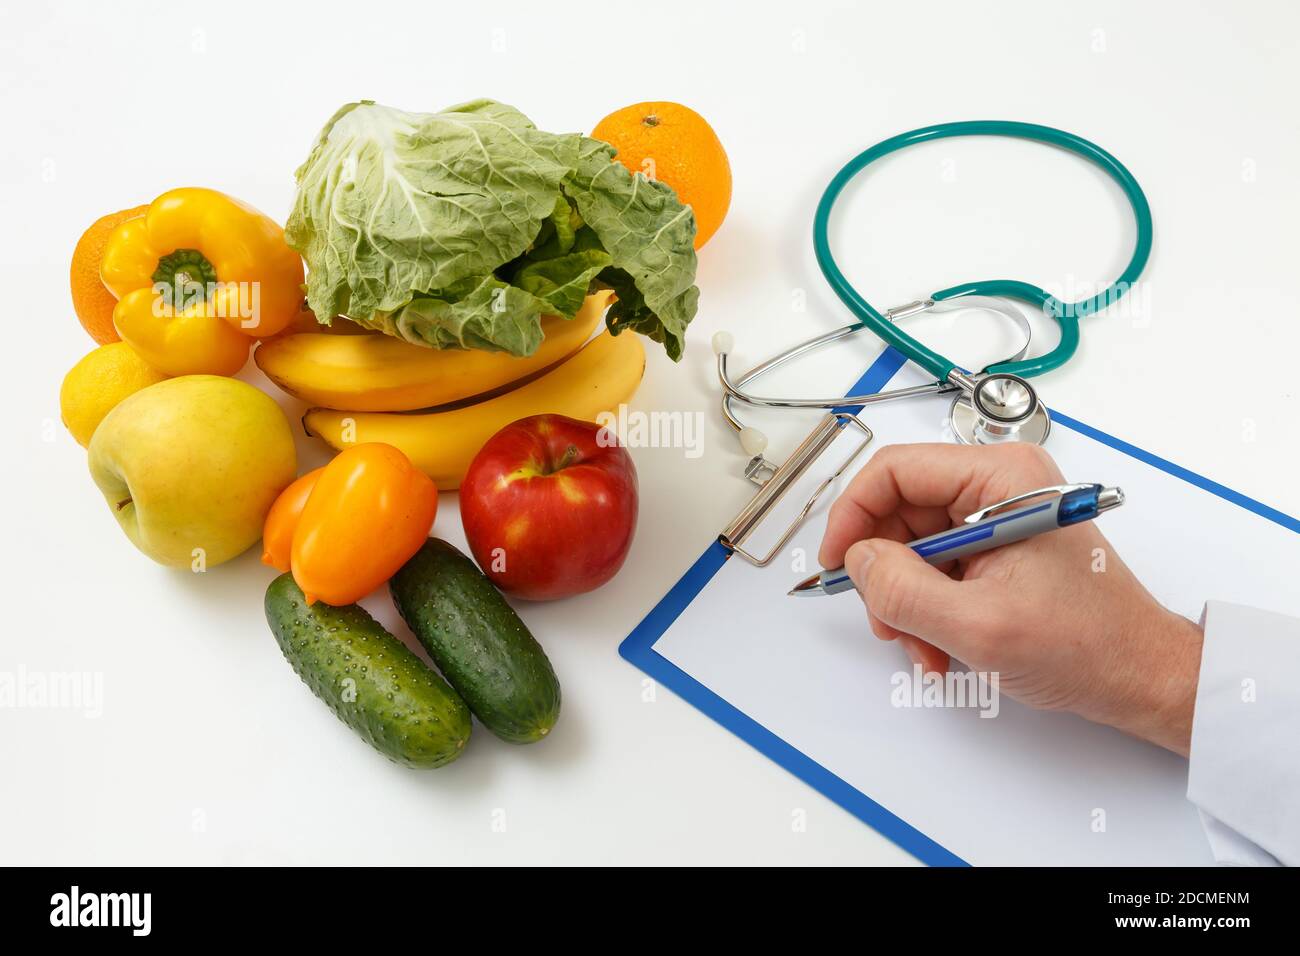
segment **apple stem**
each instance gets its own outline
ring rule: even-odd
[[[132,497],[128,497],[116,503],[116,510],[121,511],[132,503]]]
[[[572,464],[579,456],[580,452],[576,445],[570,444],[566,449],[560,459],[551,470],[552,472],[562,470]]]

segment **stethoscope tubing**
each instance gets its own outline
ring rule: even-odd
[[[1153,239],[1153,226],[1149,204],[1136,179],[1120,161],[1096,144],[1074,134],[1048,126],[1010,121],[983,120],[939,124],[909,131],[882,141],[851,159],[831,180],[818,203],[813,222],[814,251],[819,265],[829,285],[862,326],[868,327],[887,343],[935,376],[939,382],[947,382],[957,364],[927,347],[893,323],[858,292],[840,270],[829,247],[829,222],[835,203],[849,182],[875,160],[908,146],[943,138],[971,135],[995,135],[1032,140],[1068,150],[1097,164],[1115,180],[1127,197],[1136,219],[1136,239],[1131,259],[1113,283],[1093,297],[1066,304],[1037,285],[1017,280],[988,280],[966,283],[935,292],[929,297],[938,302],[964,295],[1006,296],[1028,302],[1054,319],[1061,332],[1056,346],[1045,355],[992,366],[984,371],[1030,377],[1062,366],[1078,348],[1078,320],[1104,308],[1121,298],[1139,277],[1149,257]]]

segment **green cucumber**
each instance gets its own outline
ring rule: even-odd
[[[379,751],[398,763],[415,768],[437,768],[459,757],[471,733],[470,713],[461,697],[422,660],[357,605],[333,607],[319,601],[309,606],[291,574],[282,574],[268,586],[264,612],[282,652],[300,678],[346,724]]]
[[[390,581],[390,589],[398,611],[452,686],[460,693],[475,716],[494,734],[512,743],[532,743],[548,735],[558,719],[561,701],[560,685],[544,651],[503,596],[469,558],[444,540],[430,538]]]

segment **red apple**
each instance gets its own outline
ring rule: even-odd
[[[630,548],[637,523],[638,503],[637,476],[631,457],[613,432],[589,422],[548,414],[521,419],[500,430],[477,452],[460,487],[460,510],[468,543],[481,569],[503,591],[525,599],[552,600],[591,591],[610,580],[622,566]]]

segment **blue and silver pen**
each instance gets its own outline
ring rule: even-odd
[[[1071,484],[1038,489],[989,506],[967,517],[961,526],[911,542],[909,546],[929,563],[936,564],[988,550],[1091,519],[1124,503],[1124,493],[1119,487],[1104,487],[1098,484]],[[800,582],[788,593],[792,596],[831,595],[854,589],[854,585],[844,567],[825,570]],[[1055,496],[1049,501],[1030,503],[1002,513],[1005,508],[1049,494]]]

